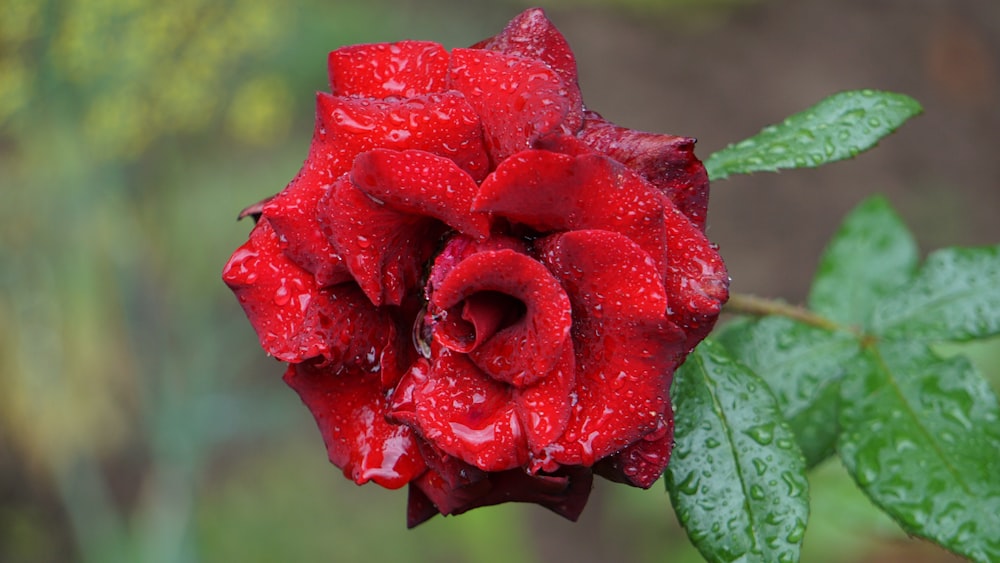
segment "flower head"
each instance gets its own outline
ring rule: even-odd
[[[573,520],[584,507],[594,474],[648,488],[667,464],[673,435],[669,388],[673,372],[712,327],[727,296],[728,278],[720,256],[703,235],[709,186],[704,168],[693,153],[694,139],[640,132],[616,126],[583,107],[572,50],[540,9],[519,14],[498,36],[450,53],[436,43],[413,41],[345,47],[329,54],[331,92],[317,95],[317,120],[309,155],[298,176],[280,193],[248,211],[258,219],[248,241],[233,254],[222,276],[238,297],[266,352],[289,364],[285,377],[315,416],[331,461],[358,484],[373,481],[388,488],[410,487],[408,520],[411,527],[438,513],[451,514],[506,501],[537,502]]]

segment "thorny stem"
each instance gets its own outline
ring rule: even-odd
[[[724,307],[723,311],[727,313],[757,316],[778,315],[798,321],[811,326],[831,331],[852,330],[840,325],[829,319],[813,312],[803,307],[793,305],[780,301],[743,294],[732,294]]]

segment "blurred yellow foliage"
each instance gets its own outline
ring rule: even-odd
[[[275,75],[268,75],[249,80],[238,88],[227,113],[227,127],[233,137],[255,145],[266,145],[274,138],[283,138],[287,133],[291,120],[292,94],[285,82]]]
[[[236,141],[256,146],[278,144],[288,128],[293,102],[285,76],[275,73],[274,65],[256,64],[288,30],[291,13],[277,4],[255,0],[147,2],[142,0],[0,0],[0,137],[12,141],[0,151],[5,203],[0,210],[0,258],[4,264],[0,277],[0,432],[35,462],[59,467],[84,451],[108,452],[130,436],[141,404],[136,382],[152,377],[135,342],[135,284],[149,273],[121,270],[125,263],[139,268],[150,259],[151,234],[157,227],[137,219],[130,196],[138,186],[123,186],[117,167],[144,155],[159,138],[213,132],[222,125]]]
[[[158,137],[179,133],[197,133],[213,127],[223,115],[233,92],[250,87],[250,107],[239,110],[239,131],[258,135],[249,144],[267,143],[261,136],[283,130],[274,120],[288,118],[288,109],[267,105],[289,101],[274,85],[261,95],[261,80],[271,83],[282,79],[272,74],[265,79],[253,69],[251,62],[287,31],[290,12],[275,3],[258,0],[147,2],[140,0],[51,0],[37,3],[5,0],[0,6],[0,126],[19,116],[46,111],[39,101],[46,96],[73,94],[81,141],[90,147],[94,156],[103,159],[132,159],[142,154]]]
[[[31,74],[23,60],[14,56],[2,56],[0,60],[0,102],[0,124],[2,124],[5,117],[9,116],[26,105],[29,97]]]

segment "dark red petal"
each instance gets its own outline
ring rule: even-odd
[[[313,362],[290,365],[284,377],[286,383],[294,389],[312,413],[326,445],[330,461],[342,469],[345,475],[359,484],[373,481],[387,488],[396,489],[408,483],[427,469],[417,446],[417,439],[409,427],[386,422],[387,401],[381,387],[379,375],[354,370],[338,371],[319,367]]]
[[[513,250],[504,250],[477,252],[456,265],[430,296],[432,305],[447,312],[442,324],[469,323],[461,319],[463,300],[480,292],[495,292],[513,297],[524,304],[525,312],[517,321],[495,333],[469,352],[470,357],[476,364],[493,378],[518,387],[531,385],[546,377],[560,359],[564,347],[569,345],[570,328],[573,321],[570,315],[570,301],[557,281],[542,264],[528,256]],[[443,331],[444,343],[448,346],[448,335],[456,332],[455,326],[450,326]]]
[[[412,528],[440,513],[445,515],[458,514],[473,507],[463,508],[478,498],[487,494],[492,487],[488,478],[469,484],[456,485],[432,469],[426,472],[410,484],[407,512],[407,522],[408,528]]]
[[[441,310],[430,306],[421,320],[422,326],[417,327],[421,340],[429,343],[433,338],[431,327],[436,331],[438,341],[455,351],[466,353],[474,349],[504,326],[512,325],[523,313],[523,304],[513,297],[493,292],[468,297],[463,304],[459,320],[452,316],[447,323],[439,323]],[[528,250],[524,240],[500,234],[494,232],[488,239],[478,240],[460,234],[449,238],[438,253],[430,270],[425,295],[432,295],[455,266],[477,252],[510,249],[526,254]]]
[[[317,98],[316,123],[309,155],[298,175],[286,188],[263,207],[263,214],[272,220],[272,226],[287,243],[285,251],[293,261],[314,274],[321,285],[331,285],[351,279],[339,255],[323,234],[317,216],[317,204],[337,178],[348,172],[359,154],[377,147],[397,149],[419,149],[450,159],[478,181],[487,175],[488,161],[482,139],[482,131],[478,118],[462,95],[456,91],[415,97],[405,100],[381,101],[338,97],[320,93]]]
[[[333,246],[344,259],[346,267],[374,305],[401,305],[409,291],[420,285],[424,265],[430,258],[445,227],[434,219],[405,213],[378,203],[356,188],[346,176],[336,182],[319,203],[318,216],[324,233]]]
[[[657,429],[619,452],[603,459],[594,466],[595,473],[613,481],[623,483],[642,488],[649,488],[660,476],[669,460],[673,442],[673,422],[671,409],[668,404],[664,414],[665,419],[661,421]]]
[[[440,44],[422,41],[402,41],[395,43],[384,43],[347,46],[331,52],[328,57],[328,62],[331,90],[336,95],[374,98],[399,97],[412,97],[417,95],[447,90],[448,53]]]
[[[639,173],[669,198],[700,230],[704,232],[709,194],[709,181],[704,166],[694,154],[695,138],[643,132],[617,126],[605,120],[597,113],[587,112],[580,138],[595,150],[611,157]]]
[[[460,308],[460,319],[451,313],[448,318],[432,323],[437,338],[446,347],[456,352],[467,353],[479,347],[502,327],[517,321],[523,314],[521,302],[505,294],[493,292],[483,292],[471,295],[464,300]]]
[[[576,385],[576,364],[573,346],[568,343],[559,355],[555,349],[549,354],[559,356],[552,369],[546,377],[534,385],[516,390],[514,394],[516,411],[521,421],[533,457],[527,469],[532,473],[540,471],[552,472],[558,467],[550,462],[546,449],[564,433],[571,414],[574,389]]]
[[[331,170],[331,181],[350,169],[357,155],[375,148],[386,148],[396,150],[418,149],[450,159],[477,181],[482,180],[488,172],[489,161],[483,141],[482,125],[473,108],[460,92],[448,91],[395,100],[376,100],[333,96],[323,93],[318,94],[318,124],[309,158]]]
[[[593,148],[576,135],[569,135],[559,132],[541,138],[536,142],[534,148],[536,149],[549,151],[571,156],[581,156],[579,155],[598,153]]]
[[[539,150],[520,152],[506,160],[482,184],[474,209],[489,211],[540,231],[599,229],[622,233],[640,245],[663,271],[666,262],[662,196],[638,175],[611,159],[598,154],[585,154],[574,156]]]
[[[655,429],[668,404],[668,390],[672,375],[684,350],[683,334],[666,319],[667,298],[658,272],[646,253],[636,244],[621,234],[605,231],[573,231],[548,237],[541,242],[541,258],[566,288],[573,306],[573,339],[576,346],[577,372],[577,398],[566,431],[558,443],[550,448],[551,456],[557,463],[590,466],[596,461],[629,445]]]
[[[353,283],[324,288],[319,287],[312,275],[292,262],[283,252],[280,240],[266,218],[258,222],[246,243],[233,254],[223,272],[223,279],[235,293],[266,352],[284,361],[299,362],[319,355],[338,365],[353,365],[375,369],[382,351],[390,340],[391,323],[386,314],[375,309]]]
[[[441,349],[431,364],[418,361],[401,380],[391,399],[391,417],[417,429],[422,436],[437,448],[485,471],[499,471],[521,466],[528,458],[526,441],[512,401],[512,388],[488,377],[463,355]]]
[[[452,53],[451,79],[453,87],[463,93],[482,120],[487,148],[495,164],[501,162],[512,154],[531,147],[535,140],[554,131],[565,129],[570,130],[581,122],[581,108],[575,107],[567,88],[558,74],[542,62],[517,56],[476,49],[455,49]]]
[[[664,212],[667,236],[668,256],[666,286],[671,298],[669,319],[687,334],[687,351],[693,349],[713,328],[723,305],[728,299],[729,277],[724,263],[715,246],[709,242],[702,231],[697,227],[681,212],[668,206]]]
[[[570,47],[565,38],[545,15],[541,8],[532,8],[524,11],[513,19],[507,25],[498,35],[474,45],[472,48],[479,48],[542,61],[554,70],[563,80],[571,106],[575,110],[583,107],[582,98],[578,84],[576,60]],[[578,129],[580,124],[566,124],[571,131]],[[571,111],[568,117],[580,115],[580,111]]]
[[[477,238],[486,238],[489,234],[489,214],[471,211],[472,203],[478,191],[478,185],[469,175],[449,159],[419,150],[394,151],[387,149],[375,149],[357,156],[351,174],[351,179],[355,186],[372,197],[402,212],[432,217],[440,220],[459,231]]]
[[[399,149],[420,149],[450,159],[478,181],[487,174],[488,160],[482,141],[482,130],[477,117],[462,95],[455,92],[414,97],[413,99],[386,101],[338,97],[320,93],[317,99],[317,119],[309,155],[298,176],[280,193],[263,206],[262,211],[286,243],[285,251],[293,261],[314,274],[321,285],[331,285],[352,279],[335,248],[323,234],[318,220],[317,205],[335,180],[349,171],[358,155],[375,147]]]
[[[453,488],[464,487],[488,478],[488,473],[453,456],[447,454],[425,440],[419,440],[418,443],[421,454],[429,470],[433,471],[442,477],[448,486]]]
[[[592,472],[586,468],[575,467],[563,469],[553,475],[529,475],[519,469],[489,474],[489,479],[464,487],[451,487],[431,470],[411,483],[410,505],[408,509],[408,526],[412,528],[433,516],[425,503],[432,503],[438,512],[445,515],[457,515],[478,507],[500,504],[506,502],[523,502],[539,504],[572,521],[576,521],[586,504],[592,487]],[[413,489],[419,489],[419,494],[414,496]]]
[[[329,190],[330,183],[325,174],[318,169],[314,160],[309,158],[289,185],[265,204],[262,210],[274,229],[287,242],[283,252],[295,263],[313,274],[318,284],[324,286],[338,284],[352,279],[340,256],[322,233],[316,214],[318,200]]]
[[[510,236],[494,233],[489,239],[479,240],[461,235],[450,237],[435,259],[428,278],[428,294],[432,293],[448,275],[454,267],[473,254],[484,251],[494,251],[504,249],[509,249],[526,254],[528,250],[524,240]]]
[[[426,494],[418,487],[413,483],[408,487],[407,518],[407,528],[411,529],[428,520],[439,513],[434,504]]]
[[[331,135],[337,135],[325,122],[328,120],[322,98],[318,98],[315,124],[309,155],[295,178],[280,192],[265,202],[260,211],[271,221],[272,226],[285,243],[285,253],[297,264],[314,274],[319,285],[331,285],[352,279],[340,257],[322,234],[316,215],[316,204],[328,189],[333,180],[347,171],[355,155],[341,155],[339,159],[326,151]]]

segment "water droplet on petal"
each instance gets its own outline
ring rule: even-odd
[[[282,283],[276,291],[274,295],[274,301],[276,305],[281,306],[287,305],[291,299],[290,293],[288,289],[284,284],[284,280],[283,278]]]

